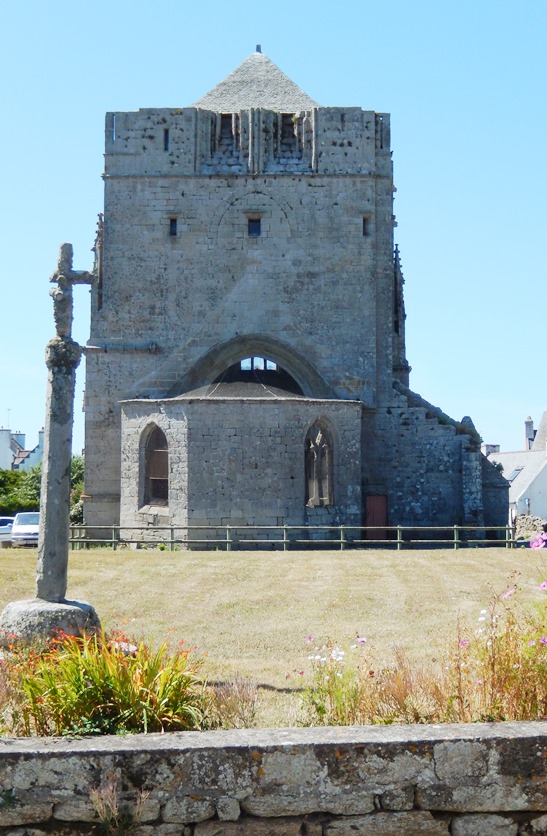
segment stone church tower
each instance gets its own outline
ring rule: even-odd
[[[106,114],[105,214],[97,238],[90,341],[86,349],[86,522],[91,525],[302,525],[307,524],[390,525],[506,524],[507,483],[480,453],[477,435],[469,418],[458,424],[408,389],[402,272],[394,240],[393,187],[389,115],[352,107],[322,107],[303,92],[258,50],[216,87],[190,107]]]

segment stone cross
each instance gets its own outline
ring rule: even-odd
[[[58,285],[50,291],[54,304],[54,316],[57,335],[46,346],[46,363],[48,370],[40,510],[40,529],[38,547],[37,576],[37,598],[56,603],[64,601],[66,596],[69,541],[70,479],[72,448],[73,411],[76,369],[81,359],[82,349],[71,337],[73,314],[72,288],[74,284],[91,284],[93,277],[92,273],[85,271],[75,271],[72,267],[72,244],[61,244],[57,268],[50,280]]]

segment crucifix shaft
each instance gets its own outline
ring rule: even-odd
[[[73,271],[72,266],[72,245],[62,244],[60,251],[57,269],[50,279],[58,285],[50,291],[54,304],[54,316],[57,335],[46,346],[46,363],[48,370],[40,510],[40,529],[38,547],[37,576],[37,597],[52,602],[64,601],[66,595],[69,542],[70,480],[74,397],[76,369],[81,359],[82,349],[71,337],[73,312],[72,286],[76,283],[91,283],[93,274],[83,271]]]

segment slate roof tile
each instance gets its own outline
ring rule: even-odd
[[[292,113],[307,111],[319,106],[289,78],[268,58],[260,52],[255,52],[245,60],[229,75],[192,106],[217,112],[231,113],[252,108],[261,108],[275,112]]]

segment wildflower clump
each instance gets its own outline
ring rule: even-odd
[[[29,648],[11,647],[2,660],[0,681],[4,683],[1,722],[5,732],[18,735],[109,734],[140,732],[159,732],[202,728],[206,724],[207,700],[204,683],[199,673],[200,661],[192,660],[189,649],[180,648],[172,653],[165,642],[155,649],[144,641],[133,643],[121,636],[107,636],[103,632],[80,637],[61,635],[43,647]]]
[[[444,707],[441,687],[437,679],[420,668],[413,667],[401,648],[395,648],[395,663],[391,665],[376,665],[367,655],[365,648],[368,640],[359,634],[346,652],[339,645],[327,642],[308,656],[312,668],[311,683],[305,690],[303,700],[303,723],[311,725],[347,725],[442,722]]]
[[[504,592],[493,596],[488,609],[483,609],[479,614],[476,627],[467,638],[460,638],[458,646],[449,661],[451,691],[449,703],[450,713],[457,722],[471,722],[479,720],[527,720],[547,718],[547,599],[541,597],[533,609],[524,611],[520,610],[515,599],[518,592],[518,585],[514,581]],[[547,582],[543,581],[537,585],[540,593],[547,591]]]
[[[536,533],[534,537],[530,541],[530,548],[537,549],[544,548],[546,544],[547,538],[547,531],[542,531]]]
[[[441,662],[419,667],[411,663],[403,649],[395,648],[393,663],[376,665],[366,656],[364,639],[360,638],[345,652],[338,643],[329,642],[313,647],[307,658],[311,668],[311,681],[305,689],[303,699],[303,723],[311,725],[331,725],[462,722],[547,719],[547,583],[544,579],[536,586],[540,596],[534,608],[521,611],[516,602],[519,587],[515,577],[504,591],[493,595],[489,607],[479,612],[475,628],[467,631],[460,629]],[[314,642],[308,635],[308,645]]]

